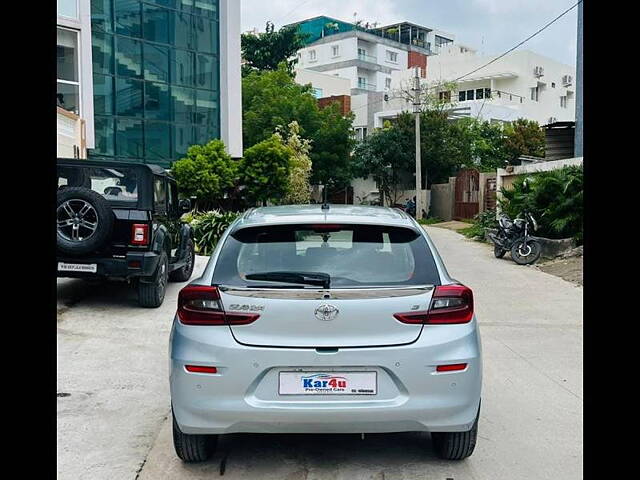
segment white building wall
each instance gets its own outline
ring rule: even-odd
[[[501,91],[499,99],[494,92],[492,100],[476,100],[459,102],[457,106],[461,107],[477,103],[486,105],[491,104],[503,105],[519,111],[521,116],[545,125],[552,117],[559,121],[573,121],[575,117],[575,67],[563,64],[552,59],[529,51],[524,50],[513,52],[481,70],[458,82],[458,90],[485,88]],[[452,80],[481,66],[496,57],[479,56],[468,52],[461,54],[453,48],[447,53],[430,57],[427,72],[427,82],[438,82],[446,80]],[[538,101],[531,100],[531,87],[540,86]],[[562,85],[562,78],[565,74],[573,77],[573,84],[567,87]],[[535,66],[541,66],[544,70],[544,75],[538,79],[534,75]],[[566,108],[561,107],[560,96],[568,96]],[[483,108],[481,116],[485,119],[485,112]]]
[[[221,137],[225,144],[228,152],[232,157],[239,158],[243,156],[242,130],[241,64],[241,58],[240,27],[241,23],[240,10],[241,1],[236,0],[220,0],[220,7],[220,117],[221,123],[220,127]]]
[[[350,79],[337,76],[330,74],[303,69],[296,69],[295,74],[296,83],[303,85],[310,84],[315,88],[322,89],[322,97],[338,96],[345,95],[350,95],[351,87],[351,83]]]
[[[78,0],[78,17],[74,19],[65,16],[57,15],[57,26],[78,32],[78,48],[79,70],[80,96],[80,117],[85,120],[86,142],[86,148],[95,148],[93,93],[92,52],[91,27],[91,9],[90,0]]]

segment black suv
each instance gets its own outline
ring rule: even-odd
[[[181,220],[181,214],[191,209],[190,199],[179,200],[176,181],[160,166],[109,161],[98,161],[67,159],[57,159],[57,276],[62,277],[89,278],[115,278],[130,281],[137,285],[139,304],[144,307],[158,307],[163,303],[167,280],[186,281],[192,276],[195,257],[192,228]]]

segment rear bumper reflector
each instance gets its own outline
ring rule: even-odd
[[[459,371],[463,370],[467,367],[467,363],[461,363],[459,364],[439,365],[436,367],[436,371],[441,372]]]

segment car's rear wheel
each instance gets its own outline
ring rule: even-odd
[[[195,251],[193,242],[190,238],[187,242],[186,250],[187,254],[185,266],[171,272],[168,278],[172,281],[181,282],[188,281],[192,274],[194,266],[195,260]]]
[[[157,269],[154,275],[147,282],[146,279],[140,279],[138,283],[138,298],[140,306],[148,308],[157,308],[163,303],[168,279],[168,258],[166,252],[163,251],[160,256]]]
[[[173,425],[173,438],[174,448],[177,455],[182,461],[190,463],[197,462],[202,462],[211,458],[216,449],[218,437],[217,435],[205,435],[197,434],[195,435],[185,434],[181,432],[175,418],[172,413]]]
[[[478,427],[479,412],[472,427],[469,431],[463,432],[435,432],[431,434],[435,452],[441,458],[449,460],[461,460],[470,456],[473,452],[476,444]]]

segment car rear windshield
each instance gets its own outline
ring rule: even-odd
[[[424,237],[411,229],[388,226],[368,225],[317,225],[299,224],[243,228],[228,236],[221,250],[214,272],[213,283],[219,285],[265,287],[286,287],[315,288],[305,284],[293,285],[284,281],[247,279],[247,275],[279,272],[288,273],[321,273],[330,275],[330,286],[337,288],[387,286],[440,285],[439,277],[433,256]]]
[[[133,168],[121,167],[78,167],[58,166],[57,170],[58,182],[58,189],[70,187],[84,187],[92,190],[100,194],[108,201],[132,203],[137,203],[138,197],[138,179],[137,170]]]

